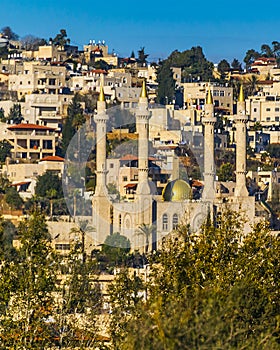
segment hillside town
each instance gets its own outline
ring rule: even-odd
[[[0,179],[1,183],[0,204],[1,221],[13,226],[14,232],[11,238],[13,250],[27,245],[21,237],[36,215],[43,220],[49,235],[49,247],[64,259],[71,256],[82,264],[89,259],[98,261],[98,269],[91,273],[91,282],[99,286],[103,299],[98,311],[105,325],[113,311],[110,299],[110,286],[117,277],[124,260],[128,262],[129,276],[147,282],[150,268],[149,256],[160,254],[169,239],[173,240],[178,230],[187,229],[189,235],[196,235],[209,219],[214,228],[219,228],[232,213],[237,213],[245,224],[240,231],[242,236],[250,235],[252,227],[262,227],[265,222],[272,238],[278,237],[280,228],[280,62],[273,54],[253,52],[244,59],[245,69],[235,58],[231,65],[224,60],[214,63],[208,62],[199,46],[181,53],[175,51],[164,61],[150,62],[144,47],[139,48],[138,55],[131,53],[130,57],[119,57],[104,40],[91,39],[80,48],[70,44],[66,30],[62,30],[51,40],[17,40],[3,31],[0,37]],[[98,339],[104,346],[114,338],[103,325],[99,328]],[[202,68],[188,61],[191,54],[206,63]],[[75,348],[65,344],[61,335],[55,335],[58,348]],[[58,283],[67,285],[67,274],[60,273]],[[136,296],[147,301],[147,293],[143,290]],[[80,332],[74,336],[77,348],[82,336]],[[79,316],[77,322],[92,322]],[[34,344],[42,341],[35,336]],[[82,272],[72,277],[78,280]],[[93,334],[87,335],[92,341]]]

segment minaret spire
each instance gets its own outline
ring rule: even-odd
[[[209,85],[207,95],[206,104],[209,105],[213,105],[213,100],[212,93],[210,89],[210,83]]]
[[[104,93],[103,86],[100,86],[100,92],[99,97],[97,103],[97,115],[95,115],[94,119],[96,123],[96,186],[95,195],[107,195],[106,180],[106,173],[107,175],[106,166],[106,125],[108,120],[108,116],[106,113],[106,106],[105,97]]]
[[[240,88],[238,99],[238,102],[245,102],[245,98],[243,88],[243,83],[242,85],[241,83]]]
[[[140,98],[144,98],[146,99],[148,98],[147,93],[146,85],[146,81],[144,78],[142,85],[141,93],[140,94]]]
[[[98,102],[105,102],[105,98],[103,86],[101,84],[100,86],[100,91],[98,99]]]
[[[204,126],[204,183],[203,198],[207,200],[213,201],[215,196],[215,192],[214,181],[215,174],[214,151],[214,126],[216,119],[214,116],[214,104],[212,94],[210,88],[210,84],[209,84],[205,107],[205,113],[202,119],[202,123]]]
[[[138,134],[138,179],[137,194],[141,195],[150,194],[150,187],[148,181],[148,142],[149,120],[151,115],[148,109],[148,100],[146,88],[146,83],[144,79],[142,86],[142,89],[140,94],[138,108],[136,114],[136,131]]]
[[[246,144],[247,146],[246,137],[246,124],[248,121],[248,117],[246,114],[246,107],[244,94],[243,89],[243,85],[241,85],[237,104],[237,114],[234,119],[236,127],[236,181],[235,196],[238,197],[243,197],[248,196],[248,191],[246,185]]]

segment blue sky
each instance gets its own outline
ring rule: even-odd
[[[273,40],[280,41],[280,21],[279,17],[280,7],[280,2],[269,3],[267,8],[262,8],[266,2],[248,0],[227,2],[218,0],[212,2],[188,0],[167,1],[130,1],[124,0],[120,2],[85,0],[55,0],[46,1],[30,0],[8,0],[1,7],[0,27],[10,26],[14,32],[21,36],[29,34],[45,38],[54,37],[62,27],[66,30],[72,44],[77,44],[80,48],[91,39],[98,40],[105,40],[109,47],[109,51],[113,50],[121,56],[128,56],[133,49],[136,55],[140,47],[145,47],[145,51],[149,54],[149,60],[165,59],[175,49],[182,51],[200,45],[207,59],[215,63],[224,58],[231,62],[234,57],[243,62],[246,51],[250,49],[260,50],[260,46],[265,43],[270,45]]]

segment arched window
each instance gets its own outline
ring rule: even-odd
[[[172,223],[172,227],[173,229],[177,229],[178,225],[178,215],[176,214],[173,215]]]
[[[168,218],[167,214],[164,214],[162,218],[162,227],[163,231],[167,231],[168,229]]]

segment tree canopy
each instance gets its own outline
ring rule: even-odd
[[[180,52],[177,50],[173,51],[168,58],[164,60],[159,63],[157,79],[158,83],[159,83],[157,95],[157,102],[163,104],[169,103],[173,100],[175,93],[175,82],[173,79],[173,74],[171,70],[172,67],[176,67],[181,68],[182,72],[182,78],[183,82],[194,81],[208,81],[209,79],[213,79],[212,74],[213,67],[213,63],[209,62],[205,57],[202,48],[198,46],[182,52]]]
[[[15,33],[12,30],[9,26],[6,26],[1,29],[2,34],[10,40],[18,40],[19,36]]]
[[[279,239],[271,233],[265,223],[259,223],[248,235],[244,236],[242,218],[234,212],[224,211],[215,225],[208,219],[199,234],[189,232],[188,226],[179,227],[177,234],[166,240],[161,251],[150,261],[148,282],[136,283],[135,277],[125,272],[121,273],[111,291],[112,315],[111,333],[114,349],[242,349],[277,349],[280,343],[279,330],[279,312],[280,302],[278,296],[279,257],[280,249]],[[122,289],[122,298],[115,298],[119,294]]]
[[[48,198],[51,190],[55,190],[56,195],[54,196],[57,198],[62,198],[63,196],[62,183],[60,178],[55,174],[49,171],[47,171],[47,172],[40,176],[38,178],[35,190],[35,194],[40,197],[44,197]]]

